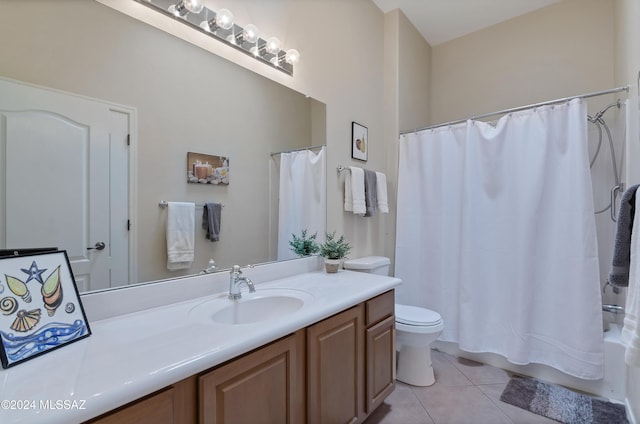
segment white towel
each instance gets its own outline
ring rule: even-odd
[[[377,182],[377,207],[380,213],[389,213],[387,195],[387,190],[386,175],[380,172],[376,172]]]
[[[364,180],[364,171],[362,168],[350,166],[351,180],[351,191],[353,206],[353,213],[363,215],[366,213],[365,189]]]
[[[352,193],[351,176],[351,172],[347,172],[345,176],[345,189],[344,196],[345,194],[344,205],[344,210],[347,211],[353,212],[353,198]]]
[[[182,202],[168,202],[168,211],[166,232],[167,242],[167,269],[174,270],[190,268],[195,257],[195,204]]]
[[[635,213],[631,238],[629,279],[625,309],[624,325],[621,335],[622,342],[626,346],[625,355],[625,361],[628,366],[640,367],[640,213]],[[635,204],[636,211],[640,211],[640,195],[636,195]]]

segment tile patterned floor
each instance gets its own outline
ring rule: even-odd
[[[365,424],[557,424],[557,422],[521,409],[500,401],[499,398],[510,378],[510,373],[501,369],[460,358],[433,350],[432,360],[437,383],[429,387],[417,387],[398,382],[395,390],[377,410],[366,420]]]

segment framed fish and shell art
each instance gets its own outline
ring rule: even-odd
[[[0,359],[3,368],[7,368],[73,342],[89,336],[91,332],[78,292],[66,251],[55,251],[35,254],[4,257],[0,259]]]

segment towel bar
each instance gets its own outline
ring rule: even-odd
[[[168,204],[168,202],[169,201],[161,200],[158,205],[161,208],[167,208]],[[200,203],[195,203],[195,206],[198,207],[204,207],[205,203],[206,202],[202,202]],[[224,209],[224,204],[222,206]]]

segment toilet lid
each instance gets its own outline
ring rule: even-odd
[[[396,322],[409,325],[423,326],[436,325],[441,322],[441,316],[436,312],[425,308],[407,305],[395,304],[395,310]]]

